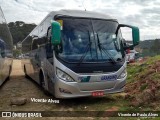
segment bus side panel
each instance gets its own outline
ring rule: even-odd
[[[9,78],[9,73],[11,72],[11,68],[13,57],[12,51],[13,47],[13,42],[11,34],[8,27],[4,16],[1,7],[0,9],[0,85],[5,81],[8,76]]]
[[[40,35],[38,38],[39,39],[34,39],[32,42],[32,49],[30,53],[31,55],[30,59],[31,57],[31,67],[33,68],[34,74],[35,75],[31,76],[37,83],[40,83],[40,77],[39,79],[40,74],[40,70],[41,70],[43,66],[42,67],[45,57],[46,59],[45,43],[46,45],[47,41],[46,36],[41,37]]]
[[[35,50],[31,50],[33,51],[30,51],[30,59],[29,63],[28,70],[30,70],[29,76],[34,80],[35,80],[35,67],[33,67],[37,65],[37,63],[35,63],[35,58],[33,57],[37,56],[37,54]],[[34,66],[34,64],[35,64],[35,65]]]
[[[47,36],[48,29],[50,25],[51,18],[49,17],[45,19],[44,22],[43,22],[38,26],[37,27],[33,34],[36,34],[34,35],[38,37],[34,37],[36,38],[32,39],[31,50],[32,53],[30,54],[33,54],[31,58],[31,64],[33,68],[34,72],[34,76],[31,77],[38,83],[40,83],[40,70],[43,71],[42,73],[45,78],[47,76],[45,76],[46,74],[44,70],[44,66],[43,66],[45,62],[45,59],[47,59],[46,51],[48,42],[49,42]],[[53,55],[53,50],[52,53]]]
[[[2,58],[0,58],[0,86],[4,81],[4,68],[3,70],[4,64],[4,59]]]
[[[31,57],[32,54],[30,54],[31,52],[31,48],[32,40],[33,38],[31,33],[30,35],[28,35],[22,43],[22,48],[23,60],[21,60],[22,62],[22,69],[26,72],[26,76],[27,74],[30,78],[34,73],[34,72],[31,66],[31,59],[32,55]]]
[[[23,67],[25,64],[27,73],[28,77],[29,76],[35,81],[40,84],[40,71],[42,71],[42,73],[45,79],[44,78],[45,84],[45,89],[51,91],[49,90],[53,91],[54,87],[52,87],[52,83],[50,79],[47,77],[55,73],[50,73],[50,70],[50,69],[45,66],[48,66],[52,68],[53,68],[53,50],[51,46],[51,41],[48,39],[47,34],[49,27],[50,29],[51,24],[50,22],[52,18],[51,16],[47,16],[44,21],[40,23],[41,24],[37,26],[22,42],[22,50],[24,54],[24,58],[22,62]],[[28,58],[26,57],[28,59],[25,59],[26,54],[27,54]],[[48,65],[46,61],[48,61],[49,64]],[[47,74],[49,73],[51,74],[49,75]],[[49,77],[50,78],[54,78],[53,77]],[[55,92],[50,92],[53,93]],[[27,60],[29,61],[26,61]]]
[[[4,77],[5,75],[4,79],[5,79],[10,75],[12,67],[12,63],[13,59],[11,58],[7,58],[7,56],[4,60]]]
[[[53,58],[52,56],[51,58],[49,58],[44,61],[45,65],[44,66],[44,70],[46,77],[46,88],[50,94],[51,93],[53,95],[55,95],[55,82],[56,78],[55,80],[56,76],[55,78],[55,72],[53,64],[54,65],[53,61],[54,63]]]

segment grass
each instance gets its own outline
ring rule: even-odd
[[[128,76],[127,79],[127,83],[133,82],[137,80],[139,80],[139,76],[144,76],[145,78],[146,74],[147,76],[150,68],[150,65],[154,65],[156,62],[160,60],[160,55],[157,56],[148,58],[149,59],[145,60],[147,61],[141,64],[132,64],[134,65],[130,64],[132,65],[129,64],[127,67]],[[154,73],[151,77],[154,79],[160,79],[160,74],[158,73]]]
[[[140,91],[142,91],[146,89],[148,85],[149,84],[144,83],[146,84],[144,84],[140,87]]]
[[[138,63],[130,64],[127,66],[128,77],[127,75],[127,83],[126,87],[129,88],[131,88],[130,90],[132,91],[132,86],[129,85],[136,85],[136,88],[134,87],[136,91],[135,96],[136,96],[141,93],[146,89],[150,89],[149,84],[147,81],[156,81],[160,82],[160,73],[159,69],[160,65],[160,55],[157,56],[148,58],[142,63]],[[140,111],[138,110],[145,111],[149,111],[158,110],[159,112],[160,108],[156,106],[159,106],[159,99],[155,100],[153,100],[152,103],[146,105],[142,105],[141,108],[137,107],[129,107],[129,103],[128,105],[127,103],[124,110],[126,111],[130,110],[131,111]],[[157,72],[156,70],[157,67]],[[122,107],[121,109],[123,109]],[[150,83],[151,85],[151,82]],[[129,109],[126,109],[127,108]]]
[[[126,106],[127,102],[122,99],[114,97],[115,96],[109,95],[110,96],[98,97],[94,97],[80,98],[69,100],[63,100],[60,102],[64,104],[57,104],[57,106],[62,107],[68,108],[72,108],[75,111],[85,111],[85,110],[89,111],[92,110],[90,111],[94,110],[99,111],[104,111],[113,107],[113,106],[117,106],[120,110],[123,106]]]
[[[141,64],[143,65],[128,65],[127,69],[128,75],[127,79],[127,83],[132,82],[138,79],[137,77],[141,72],[141,74],[145,74],[146,71],[144,70],[147,68],[145,64]],[[135,80],[135,78],[136,78],[136,79]]]

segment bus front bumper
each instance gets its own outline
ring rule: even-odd
[[[126,83],[126,78],[127,76],[122,79],[118,79],[117,78],[116,83],[112,88],[108,89],[95,89],[100,85],[102,85],[102,84],[107,86],[107,82],[92,82],[84,83],[70,82],[66,82],[62,80],[57,78],[55,85],[55,97],[58,98],[71,98],[82,97],[93,96],[92,93],[98,91],[103,91],[104,95],[108,94],[113,93],[123,92],[124,91],[125,81]],[[86,84],[92,89],[88,91],[89,90],[81,90],[80,87],[82,84]],[[95,87],[96,85],[97,87]]]

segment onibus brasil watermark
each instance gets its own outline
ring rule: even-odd
[[[57,103],[55,104],[59,103],[59,100],[55,100],[50,98],[51,99],[47,99],[41,98],[42,99],[36,98],[31,98],[31,102],[42,103]]]
[[[2,116],[0,117],[21,117],[19,118],[24,117],[42,117],[41,112],[19,112],[15,111],[17,112],[2,112]]]

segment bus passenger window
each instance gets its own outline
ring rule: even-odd
[[[52,26],[48,27],[47,34],[47,40],[48,40],[46,45],[45,46],[46,50],[46,54],[47,58],[52,58],[53,56],[53,47],[51,41],[51,27]]]
[[[5,56],[5,43],[1,38],[0,41],[0,54],[3,59]]]
[[[47,37],[49,44],[51,41],[51,25],[48,29],[47,33]]]
[[[47,60],[49,58],[51,58],[53,57],[53,47],[51,43],[49,43],[45,45],[46,51]]]

